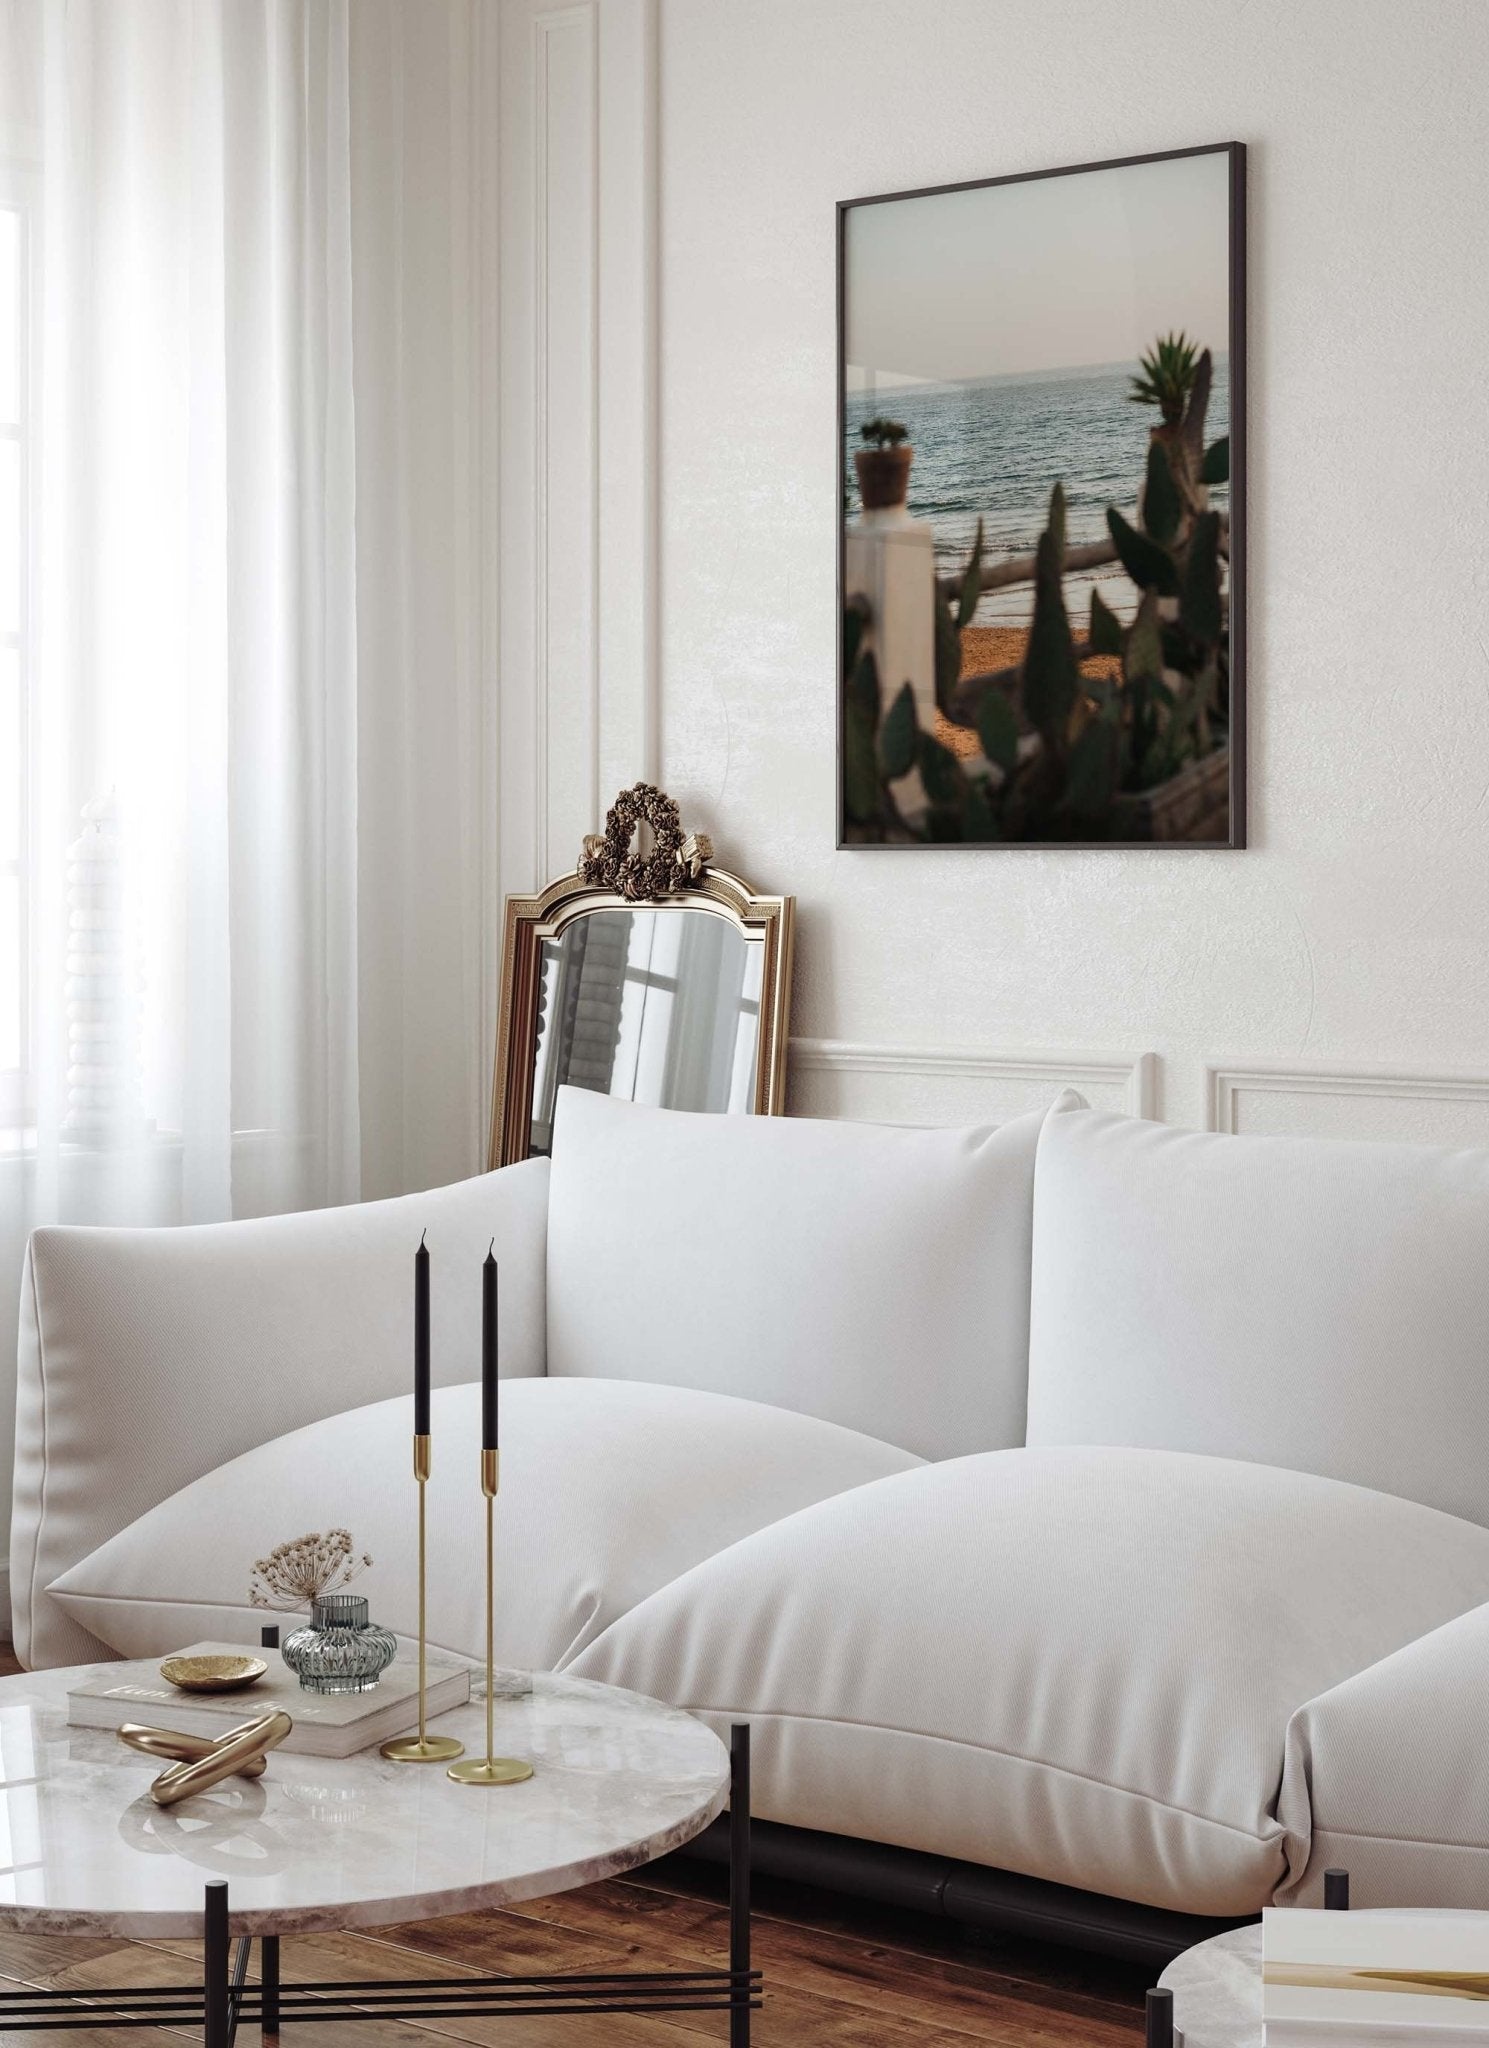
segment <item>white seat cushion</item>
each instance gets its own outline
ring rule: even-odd
[[[807,1509],[728,1548],[640,1604],[571,1661],[576,1674],[620,1683],[700,1712],[718,1727],[739,1716],[754,1723],[753,1808],[767,1818],[936,1852],[1163,1907],[1220,1915],[1258,1910],[1285,1876],[1285,1833],[1275,1814],[1289,1716],[1302,1702],[1489,1595],[1489,1532],[1431,1510],[1339,1483],[1248,1464],[1169,1453],[1066,1449],[992,1453],[924,1467]]]
[[[502,1385],[502,1465],[496,1512],[496,1650],[500,1660],[524,1668],[553,1668],[642,1598],[718,1548],[827,1494],[915,1466],[913,1455],[820,1421],[729,1397],[642,1384],[521,1380]],[[237,1458],[163,1502],[71,1569],[49,1590],[91,1634],[126,1655],[148,1657],[208,1637],[256,1643],[264,1614],[247,1603],[251,1565],[277,1543],[314,1529],[344,1525],[375,1562],[356,1587],[368,1595],[374,1617],[407,1637],[417,1631],[415,1493],[411,1470],[410,1411],[407,1399],[381,1402],[302,1428]],[[463,1385],[433,1394],[433,1475],[428,1489],[430,1643],[473,1657],[484,1656],[484,1516],[479,1483],[480,1387]]]
[[[1036,1168],[1028,1443],[1138,1445],[1244,1458],[1350,1480],[1489,1524],[1489,1369],[1489,1151],[1378,1143],[1202,1134],[1081,1110],[1046,1122]]]
[[[1041,1117],[1029,1115],[1001,1128],[915,1130],[802,1119],[697,1115],[657,1110],[570,1088],[560,1090],[555,1126],[548,1231],[547,1359],[549,1376],[596,1375],[706,1387],[822,1416],[932,1457],[1021,1443],[1024,1435],[1033,1160]]]

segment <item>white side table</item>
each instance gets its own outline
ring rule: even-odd
[[[1258,1923],[1213,1937],[1178,1956],[1160,1977],[1160,1988],[1173,1992],[1175,2034],[1182,2037],[1183,2048],[1263,2048],[1263,1929]],[[1348,1877],[1343,1871],[1325,1873],[1326,1894],[1332,1890],[1337,1906],[1348,1907]],[[1371,1917],[1410,1917],[1422,1913],[1420,1908],[1374,1908]]]
[[[499,1703],[501,1748],[534,1762],[530,1781],[491,1789],[452,1784],[441,1767],[389,1763],[374,1748],[340,1761],[275,1751],[261,1780],[234,1779],[163,1810],[148,1795],[160,1762],[122,1746],[113,1733],[68,1727],[66,1691],[83,1674],[74,1668],[0,1679],[0,1828],[11,1849],[10,1868],[0,1869],[0,1928],[141,1938],[204,1935],[204,1970],[195,1983],[144,1992],[87,1990],[88,2025],[202,2026],[207,2048],[229,2048],[241,2019],[277,2036],[281,2017],[523,2018],[558,2012],[728,2011],[732,2048],[746,2048],[760,1984],[749,1955],[749,1730],[735,1727],[729,1751],[701,1720],[630,1692],[572,1678],[535,1675],[531,1695]],[[452,1914],[548,1895],[649,1863],[697,1834],[730,1804],[730,1952],[726,1969],[423,1980],[388,1986],[280,1985],[278,1944],[281,1933],[363,1927]],[[0,1992],[0,2031],[66,2026],[69,1994],[27,1988]],[[431,1726],[479,1751],[485,1740],[484,1702],[438,1717]],[[247,1981],[250,1942],[261,1940],[260,1983]]]

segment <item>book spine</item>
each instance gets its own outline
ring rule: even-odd
[[[115,1731],[127,1723],[147,1726],[168,1725],[182,1733],[215,1738],[234,1724],[209,1710],[177,1707],[174,1702],[164,1702],[73,1699],[69,1702],[68,1725]]]

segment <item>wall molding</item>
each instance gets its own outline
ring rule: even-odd
[[[532,71],[533,375],[534,588],[536,801],[533,814],[535,883],[555,871],[552,732],[556,665],[570,684],[569,714],[582,711],[587,729],[582,790],[560,796],[560,811],[594,813],[600,780],[600,509],[596,433],[599,417],[600,336],[599,93],[600,66],[598,0],[578,0],[542,11],[533,18]],[[587,152],[572,190],[555,189],[550,173],[556,127],[566,112]],[[555,554],[565,555],[561,583],[564,607],[577,612],[574,647],[563,647],[557,666],[552,645]],[[572,38],[578,83],[555,62],[556,45]],[[555,420],[561,418],[567,434],[563,452],[555,450]],[[554,239],[563,240],[567,261],[560,267],[553,263]],[[585,828],[564,834],[576,848]],[[554,291],[564,293],[555,318]],[[555,347],[567,358],[555,363]]]
[[[1320,1065],[1299,1066],[1269,1061],[1230,1061],[1205,1065],[1205,1129],[1234,1135],[1239,1129],[1239,1098],[1246,1093],[1376,1099],[1384,1098],[1408,1104],[1441,1101],[1489,1106],[1489,1076],[1412,1073],[1383,1067],[1337,1068]]]
[[[646,554],[643,589],[644,621],[644,722],[641,736],[643,776],[659,783],[662,772],[661,581],[662,535],[661,465],[661,255],[660,90],[660,0],[641,0],[645,23],[645,127],[642,170],[644,186],[645,231],[642,255],[642,280],[645,296],[643,423],[646,450],[644,543]]]
[[[985,1049],[888,1046],[828,1039],[792,1037],[787,1058],[792,1071],[909,1076],[920,1078],[1047,1084],[1050,1088],[1092,1086],[1121,1088],[1127,1113],[1144,1119],[1155,1116],[1157,1059],[1153,1053],[1122,1054],[1046,1049],[1031,1051],[993,1051]]]
[[[502,891],[532,890],[575,865],[583,835],[598,829],[616,790],[659,773],[660,679],[658,0],[505,0],[502,8],[500,454],[499,837]]]
[[[474,585],[478,601],[476,668],[480,806],[480,965],[477,1133],[489,1129],[492,1061],[499,1012],[502,867],[499,824],[502,808],[501,769],[501,495],[502,434],[499,402],[501,317],[500,261],[502,185],[498,122],[489,113],[501,108],[502,72],[500,22],[485,9],[472,14],[470,84],[475,134],[473,192],[469,221],[473,291],[474,367],[479,399],[476,463],[477,490]],[[479,1143],[475,1156],[478,1169],[486,1156]]]
[[[602,810],[616,792],[640,779],[658,780],[660,744],[660,632],[659,39],[658,0],[598,0],[597,205],[597,536],[598,642],[603,691],[597,718],[595,815],[585,830],[599,830]]]

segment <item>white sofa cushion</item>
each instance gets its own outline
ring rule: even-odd
[[[30,1667],[92,1661],[101,1644],[46,1596],[48,1584],[149,1508],[234,1455],[304,1423],[411,1388],[413,1256],[426,1230],[433,1260],[432,1357],[436,1384],[467,1378],[479,1357],[480,1263],[493,1236],[501,1266],[503,1376],[543,1373],[548,1162],[531,1161],[437,1190],[379,1202],[215,1225],[146,1229],[48,1227],[32,1234],[22,1288],[11,1580],[17,1651]]]
[[[1489,1763],[1485,1743],[1485,1695],[1489,1680],[1489,1604],[1463,1614],[1309,1702],[1295,1715],[1289,1731],[1280,1813],[1289,1832],[1293,1876],[1281,1902],[1309,1906],[1321,1904],[1324,1870],[1339,1865],[1350,1871],[1352,1905],[1483,1908],[1489,1896]]]
[[[1199,1134],[1085,1110],[1049,1120],[1041,1135],[1036,1173],[1028,1432],[1029,1444],[1090,1443],[1190,1450],[1293,1467],[1367,1485],[1489,1524],[1489,1152],[1393,1144]]]
[[[913,1455],[812,1418],[718,1395],[644,1384],[526,1380],[503,1387],[501,1487],[496,1507],[496,1648],[499,1659],[519,1667],[552,1668],[642,1598],[718,1548],[827,1494],[915,1466]],[[358,1582],[378,1620],[407,1636],[417,1631],[415,1517],[408,1401],[394,1399],[313,1424],[246,1453],[163,1502],[71,1569],[50,1589],[53,1597],[89,1634],[128,1656],[152,1656],[205,1637],[256,1642],[264,1614],[247,1603],[251,1565],[277,1543],[314,1527],[346,1526],[375,1563]],[[479,1386],[436,1391],[431,1405],[434,1469],[429,1489],[429,1634],[431,1643],[471,1657],[484,1656],[484,1515],[479,1483]]]
[[[560,1091],[555,1126],[548,1240],[548,1373],[657,1380],[730,1392],[830,1419],[932,1457],[1021,1443],[1024,1430],[1033,1159],[1041,1117],[1027,1116],[1000,1128],[914,1130],[792,1118],[725,1117],[668,1112],[569,1088]]]
[[[753,1808],[766,1818],[945,1854],[1164,1907],[1221,1915],[1258,1910],[1285,1876],[1284,1829],[1274,1814],[1289,1717],[1297,1705],[1489,1595],[1489,1530],[1378,1493],[1256,1465],[1167,1453],[1062,1449],[985,1454],[924,1467],[815,1506],[733,1545],[645,1600],[571,1661],[574,1673],[636,1688],[701,1713],[716,1726],[747,1716],[754,1727]]]

